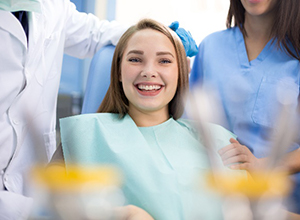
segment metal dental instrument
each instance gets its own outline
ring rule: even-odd
[[[209,158],[209,164],[211,168],[212,174],[214,175],[220,170],[220,166],[217,162],[217,156],[214,150],[215,143],[210,131],[207,126],[208,122],[211,117],[212,105],[212,101],[207,94],[201,89],[197,88],[192,91],[187,98],[187,114],[196,122],[195,125],[199,133]]]
[[[284,106],[278,118],[278,126],[277,132],[275,129],[273,136],[274,136],[273,140],[271,144],[269,160],[268,162],[267,169],[271,170],[276,167],[279,166],[281,160],[286,153],[289,147],[292,145],[293,141],[295,141],[297,134],[299,131],[297,128],[296,119],[297,119],[296,115],[291,114],[288,108],[288,106]]]

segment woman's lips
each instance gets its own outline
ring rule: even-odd
[[[264,0],[248,0],[249,2],[255,4],[253,3],[258,3]]]
[[[150,84],[146,83],[148,84],[138,84],[134,86],[137,88],[138,93],[144,96],[154,96],[160,93],[162,88],[164,87],[163,85],[155,84]]]

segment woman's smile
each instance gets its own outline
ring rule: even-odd
[[[139,94],[145,96],[155,96],[159,94],[162,90],[164,86],[159,84],[145,83],[138,83],[140,84],[136,84],[135,87],[136,87]]]
[[[170,40],[163,34],[155,30],[145,29],[134,34],[129,41],[126,49],[122,58],[121,69],[121,76],[120,80],[122,84],[125,95],[129,102],[129,114],[133,111],[143,112],[143,114],[159,114],[161,113],[169,117],[168,110],[168,105],[176,93],[178,80],[178,67],[175,49]]]

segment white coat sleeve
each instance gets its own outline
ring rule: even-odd
[[[99,18],[92,14],[88,14],[77,11],[75,5],[69,1],[69,6],[65,8],[68,10],[67,14],[65,26],[66,36],[64,52],[69,55],[79,58],[91,57],[103,46],[111,44],[116,45],[122,35],[127,29],[129,27],[122,25],[115,21],[100,20]]]
[[[28,197],[22,196],[22,195],[6,191],[0,191],[0,219],[3,220],[25,220],[29,218],[33,204],[33,199]]]

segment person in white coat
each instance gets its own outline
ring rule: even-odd
[[[33,164],[41,162],[46,163],[51,157],[56,148],[56,103],[61,72],[63,53],[80,58],[91,57],[103,46],[109,44],[116,44],[119,38],[125,30],[125,26],[112,22],[100,21],[95,15],[78,12],[74,4],[67,0],[36,0],[32,1],[26,0],[13,1],[9,0],[0,0],[0,7],[0,132],[0,220],[26,219],[30,214],[33,201],[27,188],[26,179],[29,169]],[[22,10],[28,17],[28,29],[22,27],[21,23],[12,12]]]

